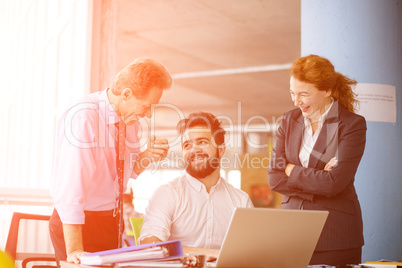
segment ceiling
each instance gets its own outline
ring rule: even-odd
[[[300,1],[296,0],[164,0],[119,0],[117,45],[118,47],[117,66],[120,70],[135,58],[147,56],[155,58],[164,64],[172,75],[174,79],[172,88],[164,93],[161,102],[163,107],[156,108],[154,116],[155,124],[159,129],[174,129],[179,119],[184,115],[197,111],[206,111],[221,117],[224,124],[261,124],[265,122],[273,123],[281,114],[293,107],[289,94],[289,68],[291,63],[300,56]]]

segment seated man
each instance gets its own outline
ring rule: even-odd
[[[171,240],[180,240],[184,248],[185,253],[194,252],[207,254],[212,256],[217,255],[221,246],[233,212],[235,207],[254,207],[247,193],[232,186],[220,176],[220,161],[225,151],[225,131],[216,117],[208,113],[199,112],[191,114],[188,118],[180,121],[176,127],[180,135],[186,173],[170,182],[156,189],[146,209],[143,225],[139,240],[141,244]]]

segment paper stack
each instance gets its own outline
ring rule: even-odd
[[[155,243],[127,247],[116,249],[85,254],[81,258],[81,264],[86,265],[100,265],[116,263],[120,263],[124,266],[124,263],[130,262],[164,260],[175,258],[178,258],[183,256],[182,246],[180,241],[169,241],[165,242]]]

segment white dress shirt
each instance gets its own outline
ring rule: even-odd
[[[150,200],[145,212],[143,226],[139,240],[141,240],[147,237],[156,236],[162,241],[173,240],[180,240],[184,246],[218,249],[220,249],[231,218],[232,213],[235,207],[253,207],[252,203],[247,193],[241,190],[235,188],[222,178],[219,179],[217,184],[211,188],[210,193],[207,192],[205,186],[198,180],[186,173],[186,174],[168,183],[157,188]]]
[[[304,118],[304,126],[303,137],[299,153],[299,159],[303,167],[307,168],[308,167],[310,155],[317,139],[324,123],[332,106],[334,102],[334,101],[331,97],[332,101],[330,106],[319,118],[318,124],[318,128],[313,135],[313,133],[312,127],[310,121],[308,118]]]
[[[118,183],[116,167],[116,155],[115,144],[116,130],[115,123],[120,120],[109,102],[106,90],[87,95],[64,113],[59,120],[57,128],[56,147],[55,157],[53,165],[53,183],[51,191],[55,208],[64,224],[85,224],[84,210],[97,211],[112,210],[117,206],[118,192]],[[124,191],[129,177],[136,178],[137,175],[133,172],[134,162],[140,151],[140,146],[138,138],[138,123],[126,126],[125,175]]]

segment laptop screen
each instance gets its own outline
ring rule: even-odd
[[[216,263],[216,267],[274,267],[278,268],[283,267],[307,267],[312,255],[328,215],[328,211],[291,210],[260,208],[237,208],[234,211]]]

